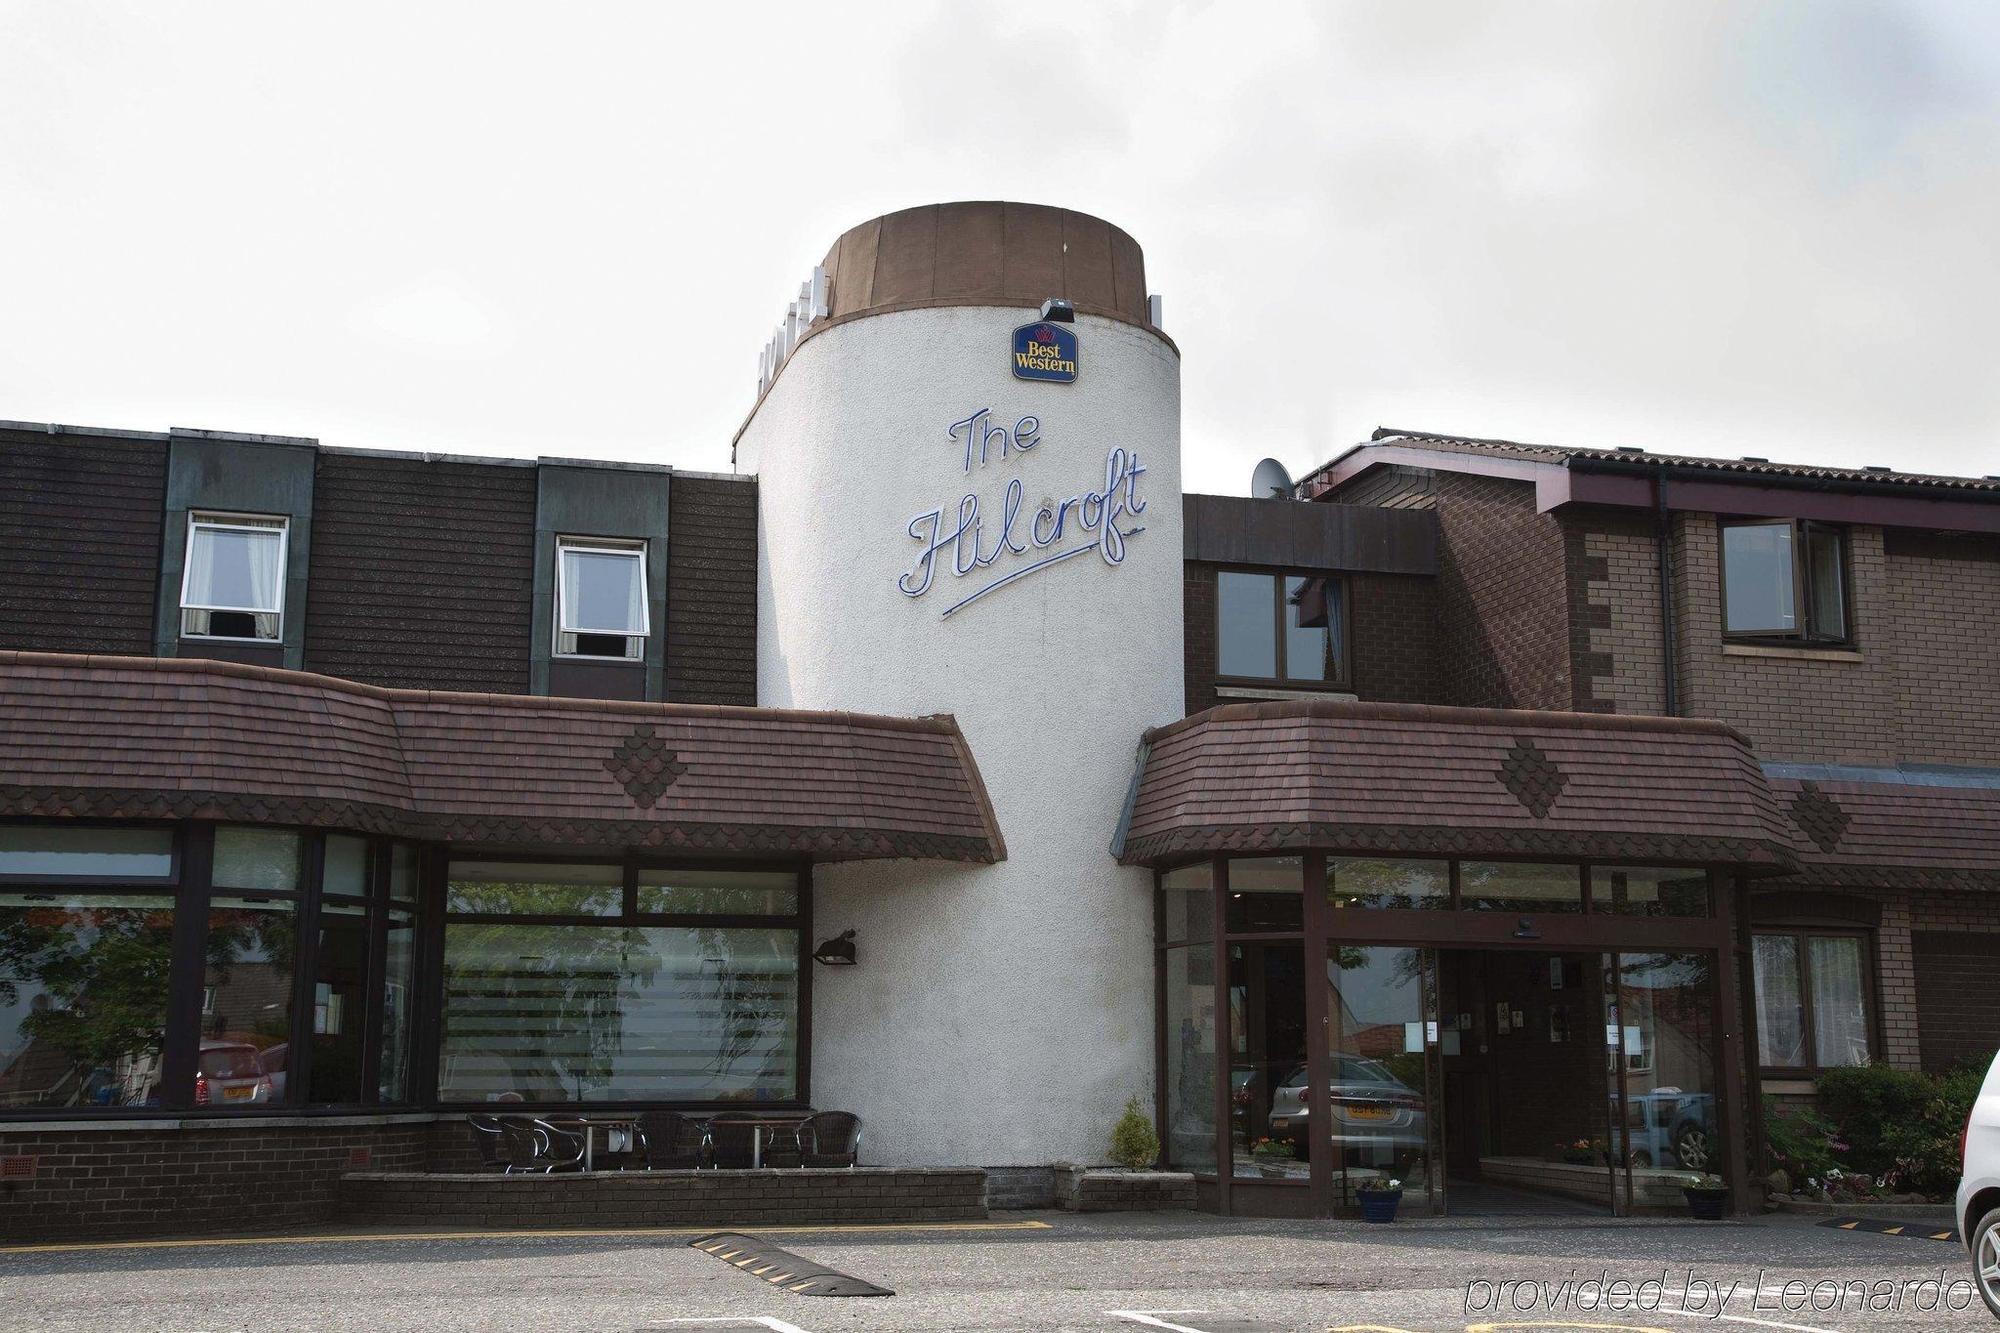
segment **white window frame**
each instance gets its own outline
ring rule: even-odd
[[[180,638],[263,644],[281,643],[284,635],[285,598],[289,553],[289,516],[240,513],[201,510],[189,512],[179,601],[182,620]],[[279,556],[276,581],[276,606],[272,608],[213,605],[190,603],[189,581],[192,573],[195,540],[201,530],[278,534]],[[186,615],[188,611],[273,615],[277,618],[276,633],[271,637],[201,634],[189,633],[186,627]]]
[[[639,662],[644,660],[646,644],[651,635],[650,588],[647,580],[648,542],[644,539],[625,539],[557,535],[554,549],[554,586],[555,598],[552,653],[558,659],[594,662]],[[572,552],[636,558],[641,592],[639,633],[566,625],[570,604],[563,554]],[[562,651],[565,636],[587,635],[624,638],[638,649],[622,658]]]

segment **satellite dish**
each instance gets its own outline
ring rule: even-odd
[[[1293,493],[1293,483],[1285,467],[1275,458],[1265,458],[1257,464],[1254,470],[1251,485],[1253,498],[1290,498]]]

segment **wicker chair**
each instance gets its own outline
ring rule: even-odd
[[[511,1173],[532,1173],[551,1174],[558,1171],[582,1170],[584,1151],[582,1137],[542,1120],[508,1117],[501,1121]]]
[[[479,1153],[483,1167],[488,1170],[511,1172],[512,1166],[506,1143],[505,1129],[501,1120],[490,1116],[468,1115],[467,1124]]]
[[[671,1111],[648,1111],[636,1118],[647,1169],[656,1170],[700,1169],[714,1165],[709,1130],[704,1122]]]
[[[813,1115],[804,1128],[805,1141],[810,1145],[804,1155],[802,1164],[807,1167],[828,1168],[853,1168],[858,1164],[861,1124],[859,1117],[851,1113],[824,1110]]]

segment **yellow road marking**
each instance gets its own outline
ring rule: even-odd
[[[0,1247],[0,1254],[51,1253],[242,1246],[423,1241],[537,1239],[590,1239],[655,1236],[697,1236],[725,1229],[717,1225],[686,1227],[351,1233],[32,1244]],[[941,1231],[1023,1231],[1053,1229],[1052,1223],[1036,1220],[1001,1222],[838,1224],[733,1228],[739,1234],[797,1235],[816,1234],[854,1234]]]
[[[800,1292],[813,1285],[817,1279],[810,1279],[788,1288],[794,1292]]]
[[[1934,1240],[1944,1241],[1953,1239],[1955,1232],[1947,1230],[1941,1232],[1933,1233],[1930,1238]]]
[[[1896,1226],[1885,1230],[1882,1234],[1891,1235],[1899,1235],[1903,1234],[1904,1226]]]
[[[1839,1224],[1839,1229],[1854,1230],[1859,1226],[1858,1221]]]

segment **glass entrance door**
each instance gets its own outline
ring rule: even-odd
[[[1318,1142],[1313,1157],[1315,1181],[1336,1212],[1354,1211],[1363,1190],[1400,1186],[1404,1212],[1426,1215],[1443,1214],[1445,1202],[1437,1092],[1441,1085],[1436,951],[1426,948],[1329,944],[1326,959],[1328,989],[1326,1077],[1315,1086],[1300,1089]]]

